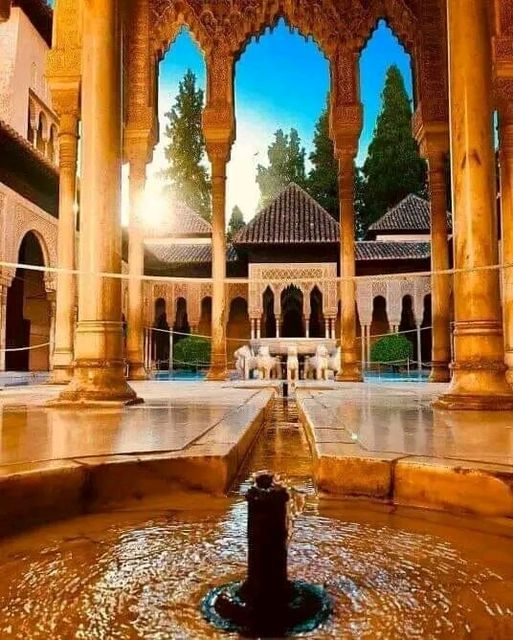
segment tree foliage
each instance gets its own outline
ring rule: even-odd
[[[179,368],[207,368],[210,362],[211,348],[210,340],[196,336],[189,336],[176,342],[174,346],[174,361]]]
[[[400,70],[394,65],[388,69],[382,97],[382,107],[363,168],[363,179],[362,204],[360,215],[365,229],[409,194],[426,195],[427,170],[425,161],[420,157],[418,145],[413,137],[411,127],[412,109]]]
[[[275,198],[277,194],[291,182],[295,182],[302,187],[306,187],[305,150],[301,145],[301,141],[298,132],[292,128],[289,134],[285,134],[281,128],[274,133],[274,142],[268,147],[268,166],[258,165],[256,181],[260,188],[261,196],[259,205],[260,209],[266,206]]]
[[[372,345],[371,352],[371,361],[377,363],[382,363],[397,366],[405,365],[406,361],[413,358],[413,345],[405,336],[397,334],[391,334],[379,339]]]
[[[313,142],[314,148],[309,158],[313,166],[308,177],[307,189],[311,196],[335,219],[339,219],[338,165],[334,151],[334,145],[329,135],[329,108],[325,107],[316,124]]]
[[[210,219],[211,211],[211,186],[208,172],[204,162],[206,149],[202,128],[202,115],[204,96],[204,91],[196,86],[196,75],[189,69],[179,84],[178,95],[170,111],[165,114],[167,120],[165,135],[169,142],[165,149],[165,156],[169,166],[161,172],[161,176],[166,180],[175,197],[182,201],[206,219]]]
[[[233,207],[230,219],[228,225],[228,239],[230,242],[240,229],[245,228],[245,223],[243,214],[240,208],[237,205]]]

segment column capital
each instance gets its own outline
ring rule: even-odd
[[[330,109],[330,135],[334,144],[337,157],[344,155],[354,158],[357,156],[359,140],[361,134],[363,118],[362,111],[362,105],[359,103],[340,105],[332,103]]]
[[[52,101],[52,107],[59,118],[59,134],[74,133],[80,116],[80,86],[78,81],[62,81],[58,78],[50,78],[49,83]]]
[[[133,165],[146,167],[147,164],[151,162],[153,150],[151,128],[145,128],[129,123],[124,131],[123,140],[123,149],[125,161]]]
[[[231,154],[232,142],[230,141],[213,141],[207,140],[206,142],[207,154],[212,165],[212,173],[214,178],[220,172],[225,173],[225,168],[230,159]]]
[[[412,130],[414,137],[419,145],[421,154],[430,163],[443,161],[449,150],[450,146],[449,123],[446,121],[428,121],[423,118],[421,106],[419,105],[414,114],[412,121]]]

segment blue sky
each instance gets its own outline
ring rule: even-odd
[[[239,205],[247,218],[253,217],[260,193],[254,179],[257,164],[267,162],[266,150],[276,129],[297,128],[308,154],[311,148],[315,124],[324,105],[329,87],[329,64],[314,41],[306,39],[296,32],[292,32],[282,20],[272,32],[268,30],[258,41],[252,39],[237,64],[235,77],[237,134],[228,171],[228,212],[235,203]],[[381,22],[363,52],[360,65],[361,81],[361,97],[364,108],[364,123],[357,162],[363,163],[380,107],[380,98],[387,68],[392,64],[397,64],[404,76],[408,93],[412,93],[412,81],[409,57],[386,24]],[[189,67],[195,72],[200,86],[205,87],[205,67],[201,53],[187,31],[183,29],[160,66],[160,113],[165,112],[174,99],[179,81]],[[162,165],[162,142],[155,154],[154,171]]]

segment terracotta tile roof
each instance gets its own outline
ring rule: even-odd
[[[184,203],[176,203],[170,206],[169,215],[157,228],[149,229],[146,233],[146,238],[196,237],[201,236],[210,236],[212,232],[211,224],[208,222]]]
[[[430,229],[431,214],[430,209],[430,203],[424,199],[414,195],[409,195],[396,206],[388,211],[382,218],[369,227],[369,231],[378,232],[399,232],[404,231],[429,233]],[[450,213],[448,213],[448,222],[450,226],[452,222]]]
[[[212,249],[210,244],[145,244],[145,250],[149,258],[165,264],[182,264],[205,263],[210,263],[212,258]],[[227,247],[227,262],[235,262],[238,258],[233,247],[230,243]]]
[[[260,244],[309,244],[338,242],[339,234],[339,225],[312,197],[296,184],[291,183],[266,207],[236,235],[233,241],[235,245]]]
[[[416,259],[426,259],[430,257],[431,253],[431,247],[429,242],[393,242],[371,241],[360,241],[356,243],[356,261],[379,260]]]
[[[12,6],[21,8],[26,15],[45,41],[50,48],[52,44],[52,32],[53,10],[46,0],[13,0]]]

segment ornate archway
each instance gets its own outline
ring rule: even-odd
[[[50,354],[53,328],[52,323],[52,305],[48,295],[44,271],[27,269],[21,267],[17,268],[7,294],[6,321],[6,345],[7,349],[5,361],[6,371],[47,371],[50,366]],[[40,267],[45,266],[45,253],[38,236],[30,231],[23,236],[18,252],[17,263]]]

